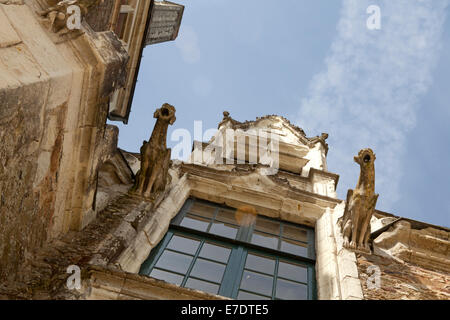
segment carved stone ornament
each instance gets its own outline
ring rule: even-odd
[[[282,116],[276,115],[268,115],[261,117],[257,117],[255,121],[250,121],[240,122],[236,120],[231,117],[229,111],[223,111],[223,120],[219,123],[218,128],[225,124],[229,123],[229,127],[234,130],[239,129],[243,130],[247,130],[252,126],[256,126],[258,122],[263,121],[267,119],[280,119],[283,121],[294,131],[301,142],[310,147],[313,148],[316,143],[320,143],[324,146],[326,155],[328,151],[328,144],[325,142],[329,135],[326,133],[322,133],[321,136],[311,137],[307,137],[303,129],[293,124],[287,119]]]
[[[341,228],[344,240],[343,246],[350,249],[366,253],[370,253],[370,248],[368,242],[371,232],[370,221],[376,206],[378,195],[374,193],[375,189],[375,172],[374,163],[376,156],[370,148],[361,150],[353,160],[360,165],[360,174],[358,182],[354,190],[349,189],[347,195],[347,199],[343,217],[338,220]]]
[[[154,116],[157,120],[150,138],[148,142],[144,140],[142,147],[140,148],[141,158],[140,170],[136,173],[136,180],[134,185],[131,190],[132,193],[154,200],[164,189],[170,177],[168,171],[170,163],[171,149],[166,146],[168,124],[172,125],[176,121],[175,113],[176,109],[171,105],[166,103],[160,108],[155,111]]]

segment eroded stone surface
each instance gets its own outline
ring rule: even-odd
[[[358,267],[361,283],[364,293],[364,298],[370,300],[396,300],[400,299],[415,300],[435,300],[437,299],[450,300],[450,274],[433,270],[409,263],[400,263],[389,258],[376,255],[366,255],[362,254],[358,256]],[[373,272],[366,269],[371,266],[376,266],[380,268],[381,274],[380,289],[372,289],[367,284],[369,277],[373,277]]]
[[[0,17],[2,29],[0,37],[0,137],[2,144],[0,151],[0,189],[1,195],[0,218],[0,281],[20,280],[29,268],[34,255],[47,239],[63,234],[70,229],[79,230],[95,217],[95,197],[97,174],[105,126],[109,94],[121,85],[127,57],[126,51],[119,46],[120,42],[110,32],[96,34],[89,30],[77,39],[68,39],[60,43],[41,26],[36,10],[39,4],[32,0],[23,5],[17,5],[14,0],[0,3]],[[2,32],[8,32],[7,39]]]
[[[23,281],[10,284],[0,284],[0,298],[26,299],[79,298],[74,292],[68,290],[65,286],[68,275],[66,271],[69,265],[78,265],[82,271],[86,269],[91,259],[96,258],[97,262],[101,261],[106,264],[114,259],[127,245],[130,239],[134,237],[133,233],[123,232],[125,224],[129,224],[132,231],[131,224],[122,219],[132,210],[147,210],[147,206],[142,206],[142,199],[123,195],[103,210],[94,221],[81,231],[77,232],[72,232],[56,240],[47,243],[35,256],[29,266],[21,270]]]
[[[410,222],[402,220],[397,222],[386,231],[378,236],[373,242],[374,252],[380,255],[391,257],[400,262],[408,262],[422,266],[433,270],[437,269],[449,273],[450,271],[450,230],[443,228],[438,229],[430,227],[413,228]]]

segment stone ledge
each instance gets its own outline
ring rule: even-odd
[[[391,258],[399,262],[410,262],[433,270],[435,269],[450,273],[450,241],[448,240],[450,233],[440,229],[436,229],[429,227],[422,229],[413,229],[410,222],[402,220],[396,223],[386,231],[373,240],[374,253]]]
[[[88,268],[89,278],[85,285],[91,289],[85,299],[128,299],[151,300],[230,300],[228,298],[178,286],[167,282],[146,276],[103,268],[96,266],[91,266]]]

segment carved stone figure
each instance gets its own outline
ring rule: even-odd
[[[175,108],[171,105],[166,103],[160,108],[155,111],[154,116],[157,120],[150,138],[148,142],[144,141],[140,149],[141,157],[141,163],[140,170],[137,172],[135,184],[130,191],[147,198],[155,199],[158,194],[165,189],[168,179],[168,172],[171,154],[171,149],[166,147],[166,141],[168,125],[172,125],[176,121],[175,112]]]
[[[370,253],[370,248],[368,242],[371,232],[370,225],[370,221],[376,206],[378,195],[374,193],[375,189],[375,172],[374,163],[376,156],[370,148],[361,150],[353,160],[360,165],[360,174],[358,182],[354,190],[348,189],[347,198],[344,214],[339,221],[343,235],[344,241],[343,245],[347,248],[368,253]]]

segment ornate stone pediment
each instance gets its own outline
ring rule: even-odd
[[[285,129],[289,132],[302,144],[312,148],[319,142],[324,148],[326,154],[328,151],[328,145],[326,142],[328,135],[327,133],[323,133],[319,136],[311,137],[307,137],[303,129],[293,124],[287,119],[282,116],[276,115],[267,115],[262,117],[258,117],[253,121],[248,121],[240,122],[236,120],[231,117],[229,111],[223,111],[223,120],[219,123],[218,127],[227,126],[233,129],[233,130],[240,129],[245,131],[251,128],[263,127],[267,124],[267,129],[280,130]]]

